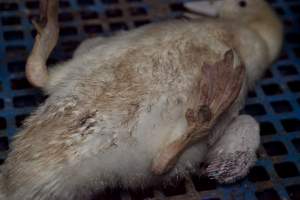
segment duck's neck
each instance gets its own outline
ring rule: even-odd
[[[265,42],[268,49],[268,63],[270,64],[276,60],[276,59],[279,55],[282,47],[283,39],[283,28],[281,20],[278,17],[271,9],[270,11],[266,12],[263,16],[259,17],[253,22],[250,25],[251,28],[256,31]]]

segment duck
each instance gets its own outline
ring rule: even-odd
[[[148,25],[107,38],[100,37],[92,38],[82,42],[72,58],[49,69],[46,62],[57,42],[59,35],[59,27],[57,18],[58,8],[58,0],[41,0],[41,20],[34,22],[37,32],[33,49],[27,60],[26,75],[31,84],[42,89],[49,97],[25,121],[23,127],[13,140],[7,159],[1,169],[0,199],[14,200],[89,199],[91,195],[108,187],[137,188],[145,188],[163,183],[170,183],[174,177],[185,177],[198,170],[200,163],[208,163],[203,173],[221,183],[231,183],[244,177],[255,163],[257,150],[260,142],[259,133],[259,125],[253,117],[239,114],[245,103],[247,94],[279,55],[281,50],[283,37],[283,27],[280,19],[269,4],[263,0],[209,0],[188,2],[184,5],[192,16],[189,20],[173,19]]]

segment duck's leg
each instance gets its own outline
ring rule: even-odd
[[[50,54],[56,45],[58,40],[59,34],[58,13],[59,5],[58,0],[40,0],[40,17],[39,21],[32,21],[37,31],[37,34],[35,40],[34,46],[28,59],[27,58],[26,71],[26,76],[29,82],[33,85],[37,87],[43,87],[47,84],[49,76],[47,67],[46,63]]]
[[[209,151],[207,159],[208,161],[208,166],[206,170],[208,176],[215,179],[221,183],[229,183],[233,182],[238,179],[244,177],[248,172],[250,167],[254,165],[256,160],[256,150],[258,149],[260,141],[259,132],[259,126],[257,122],[251,116],[245,115],[241,115],[232,122],[218,142],[215,143]]]

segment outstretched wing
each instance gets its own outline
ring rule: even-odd
[[[238,97],[245,79],[245,68],[242,64],[234,68],[234,54],[233,50],[229,50],[225,54],[223,59],[211,65],[207,64],[203,64],[201,79],[197,88],[199,88],[197,109],[188,109],[186,112],[186,118],[188,125],[186,132],[179,138],[160,151],[153,161],[152,166],[152,171],[156,174],[162,174],[174,167],[179,157],[189,145],[199,141],[203,137],[207,136],[209,132],[216,123],[221,115],[228,110]]]

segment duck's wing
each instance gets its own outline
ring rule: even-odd
[[[209,163],[205,171],[209,177],[215,179],[221,183],[231,183],[243,177],[248,173],[250,168],[255,164],[256,158],[256,152],[259,147],[260,141],[259,129],[259,125],[255,119],[248,115],[241,115],[234,119],[225,131],[222,137],[211,148],[206,156],[205,162]]]
[[[221,115],[229,109],[236,100],[242,88],[245,78],[245,68],[242,64],[236,67],[234,65],[234,51],[229,49],[225,54],[223,59],[211,65],[205,63],[202,67],[202,72],[201,79],[198,84],[197,89],[199,91],[196,97],[198,103],[197,104],[196,109],[188,109],[185,116],[187,121],[188,127],[184,134],[176,140],[161,149],[161,150],[154,159],[152,165],[152,171],[156,174],[163,174],[170,170],[176,163],[180,156],[188,146],[207,136],[212,128],[216,123]]]

